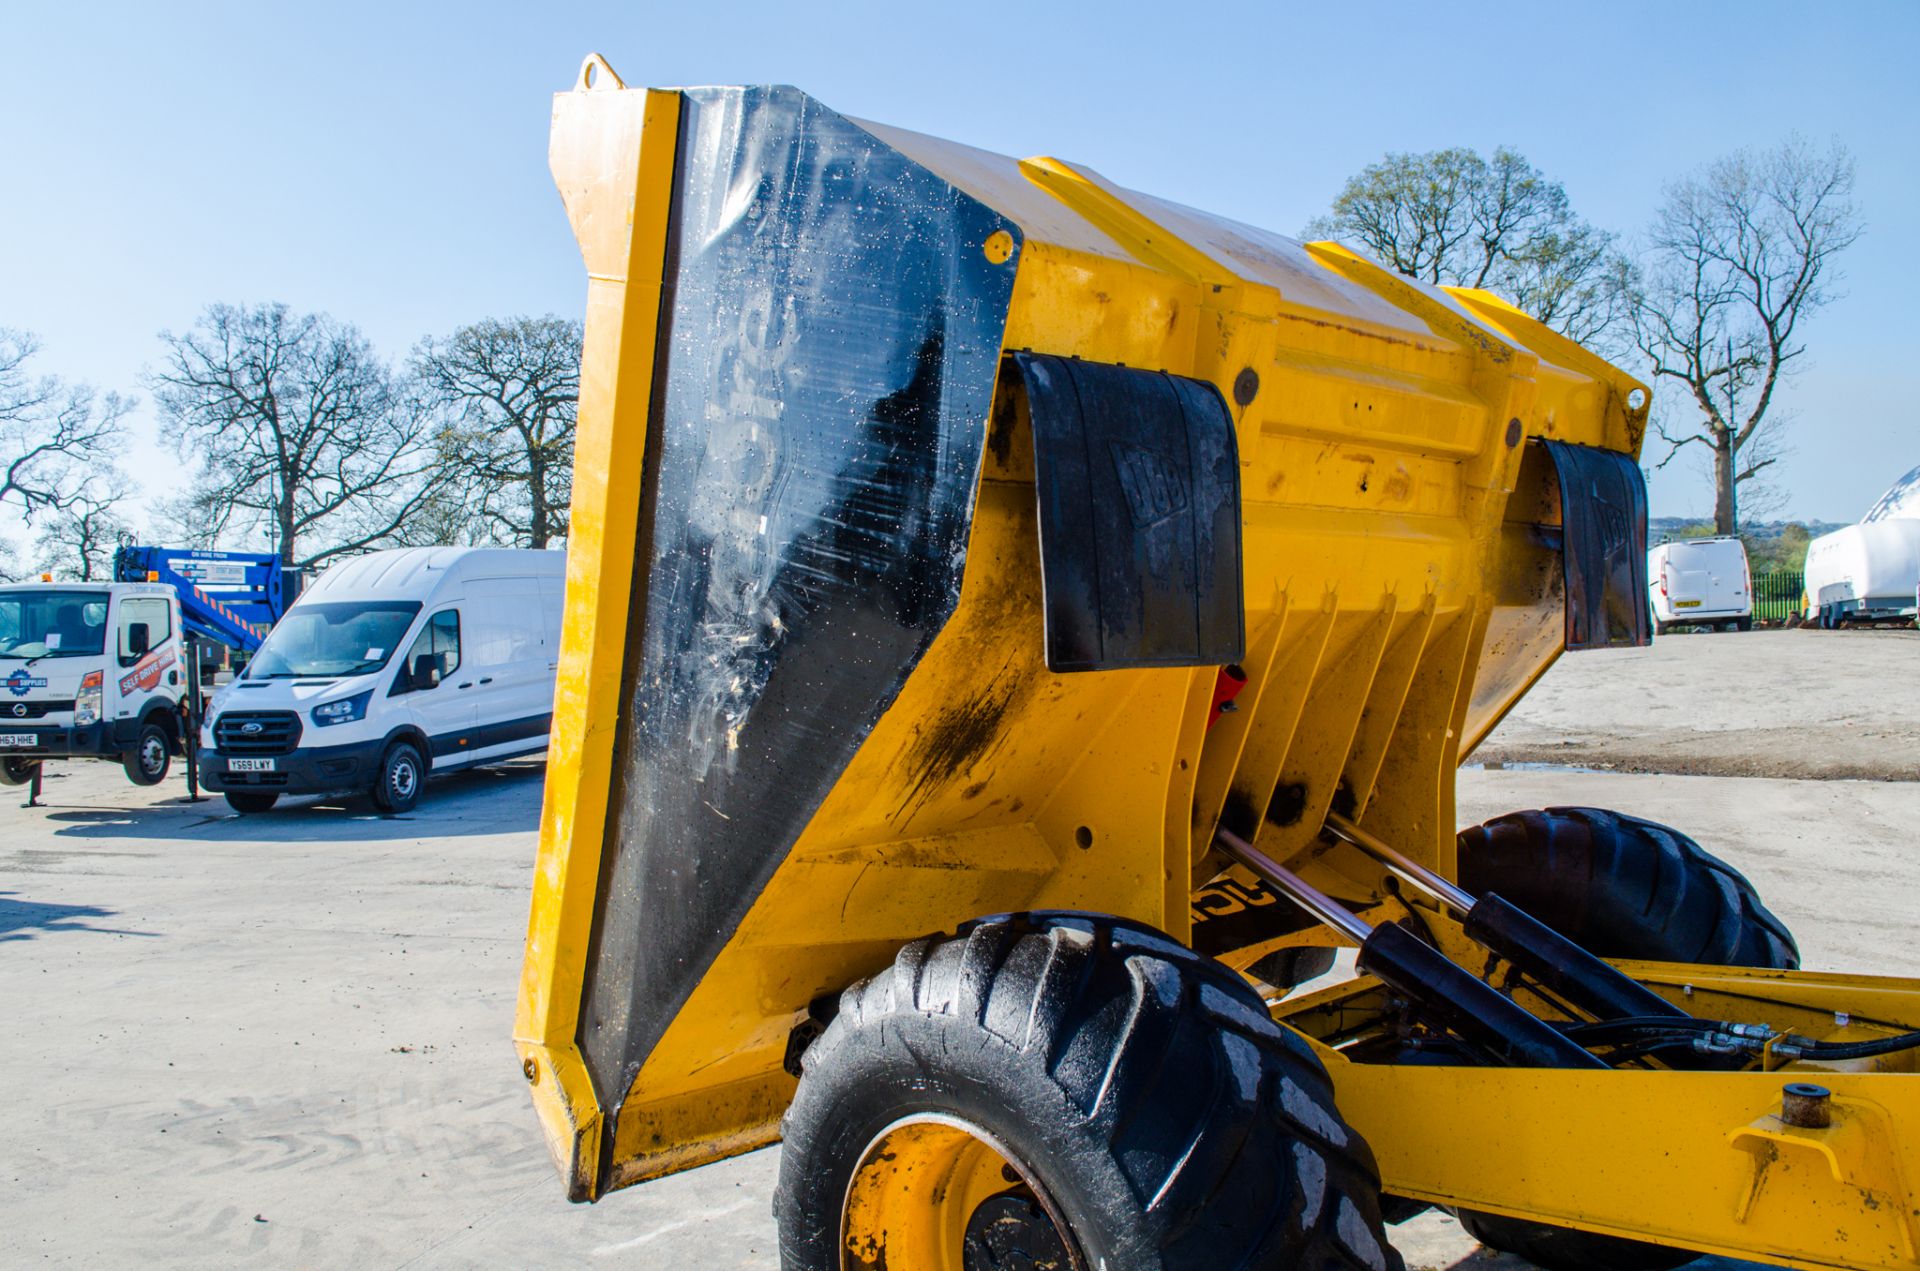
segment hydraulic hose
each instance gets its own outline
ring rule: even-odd
[[[1920,1030],[1890,1037],[1847,1043],[1816,1043],[1795,1047],[1800,1058],[1833,1061],[1872,1058],[1920,1047]]]

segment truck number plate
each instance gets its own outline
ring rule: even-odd
[[[38,740],[37,735],[32,733],[0,733],[0,748],[30,748],[35,746]]]
[[[228,770],[235,772],[271,772],[276,770],[276,761],[268,758],[232,758],[227,761]]]
[[[1703,603],[1698,600],[1682,600],[1674,602],[1674,608],[1679,609],[1698,607]]]

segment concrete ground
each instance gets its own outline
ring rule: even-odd
[[[1701,775],[1913,781],[1920,773],[1920,631],[1891,629],[1826,631],[1804,628],[1743,633],[1677,633],[1659,638],[1651,648],[1588,652],[1564,657],[1521,702],[1474,758],[1491,762],[1547,762],[1619,771]]]
[[[547,1267],[775,1268],[771,1203],[777,1148],[626,1191],[592,1207],[568,1206],[550,1169],[509,1042],[542,771],[532,762],[439,782],[411,817],[379,818],[365,805],[309,806],[242,820],[216,802],[186,805],[179,784],[138,791],[107,765],[68,765],[48,780],[44,809],[20,809],[20,790],[0,789],[0,1059],[11,1106],[0,1144],[0,1266]],[[1681,826],[1748,873],[1798,935],[1809,967],[1920,975],[1919,782],[1616,774],[1510,767],[1461,774],[1461,821],[1561,802],[1617,807]],[[1683,751],[1712,720],[1787,718],[1811,754],[1860,730],[1911,733],[1914,643],[1894,634],[1785,634],[1667,638],[1645,653],[1583,655],[1564,661],[1494,741],[1538,748],[1595,721]],[[1522,1264],[1480,1252],[1449,1220],[1429,1214],[1393,1231],[1410,1267],[1508,1268]]]

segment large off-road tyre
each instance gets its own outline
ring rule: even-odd
[[[1382,1234],[1376,1168],[1368,1147],[1338,1114],[1326,1072],[1302,1039],[1274,1024],[1245,980],[1150,928],[1094,915],[1051,913],[985,919],[952,938],[926,938],[904,947],[890,970],[843,993],[834,1021],[804,1054],[802,1079],[788,1113],[775,1208],[785,1271],[832,1271],[852,1267],[959,1266],[972,1271],[1019,1267],[1154,1271],[1280,1267],[1397,1271],[1403,1265]]]
[[[1461,832],[1458,838],[1460,885],[1474,895],[1493,891],[1599,956],[1789,970],[1799,965],[1798,947],[1785,925],[1764,906],[1749,880],[1676,829],[1622,813],[1596,808],[1562,807],[1512,813]]]
[[[1763,905],[1749,880],[1673,828],[1605,809],[1564,807],[1513,813],[1459,833],[1459,882],[1471,894],[1495,892],[1601,957],[1789,969],[1799,966],[1798,946],[1784,924]],[[1463,1209],[1456,1212],[1464,1229],[1484,1245],[1519,1256],[1551,1271],[1669,1271],[1701,1256],[1693,1252]]]
[[[8,756],[0,759],[0,786],[16,787],[30,784],[41,768],[41,760]]]
[[[171,742],[166,730],[155,723],[147,723],[140,728],[134,746],[122,756],[123,767],[129,781],[138,786],[155,786],[164,780],[170,768],[171,756]]]
[[[385,753],[370,796],[381,811],[395,815],[406,814],[417,805],[426,781],[426,766],[419,750],[412,743],[401,741],[391,745]]]

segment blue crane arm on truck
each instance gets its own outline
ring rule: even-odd
[[[114,577],[121,582],[155,582],[170,585],[178,592],[183,624],[190,633],[247,653],[257,650],[268,629],[284,612],[292,597],[287,595],[289,576],[277,555],[195,550],[129,545],[115,551]]]

